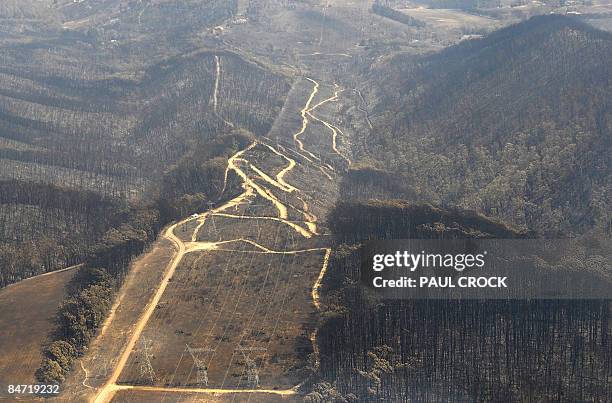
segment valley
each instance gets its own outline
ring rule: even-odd
[[[32,334],[23,340],[29,362],[14,367],[27,315],[0,342],[11,353],[0,364],[0,378],[17,382],[61,383],[61,393],[50,400],[98,403],[112,402],[453,401],[601,400],[610,393],[609,303],[502,302],[449,305],[376,299],[360,286],[359,247],[370,239],[433,238],[522,238],[577,235],[608,238],[612,225],[608,208],[611,198],[609,81],[612,35],[604,30],[612,16],[612,8],[603,2],[525,3],[478,1],[225,0],[29,1],[0,4],[0,43],[4,56],[0,73],[0,285],[14,284],[0,290],[0,311],[15,319],[12,296],[19,289],[19,310],[32,304],[26,298],[41,286],[40,316]],[[0,399],[11,399],[0,381]]]

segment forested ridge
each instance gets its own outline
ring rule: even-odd
[[[474,209],[526,228],[552,234],[585,232],[594,229],[606,232],[611,231],[610,210],[612,183],[610,164],[612,119],[610,112],[612,36],[569,17],[553,15],[538,17],[495,32],[481,39],[467,41],[416,61],[406,56],[398,55],[374,72],[382,87],[379,91],[377,129],[368,140],[368,147],[389,170],[401,173],[419,198],[439,204]]]
[[[259,135],[267,132],[289,89],[287,77],[242,59],[238,54],[221,50],[212,51],[195,42],[187,27],[198,25],[205,29],[227,18],[236,8],[235,2],[204,0],[182,5],[170,2],[127,2],[115,0],[100,2],[42,1],[7,1],[0,5],[2,60],[0,64],[0,178],[7,193],[0,202],[0,215],[3,225],[0,240],[2,276],[0,286],[31,276],[79,262],[88,243],[96,242],[110,227],[107,217],[119,217],[129,206],[150,205],[153,200],[165,200],[159,191],[169,168],[188,158],[188,152],[232,131],[229,122]],[[9,200],[8,195],[25,191],[46,195],[50,186],[67,197],[72,195],[75,201],[53,206],[43,199]],[[113,205],[103,215],[79,201],[97,194],[102,206],[108,201]],[[82,21],[98,22],[107,21],[89,29],[71,29]]]
[[[51,182],[78,189],[85,188],[111,197],[135,198],[153,189],[163,172],[161,167],[176,162],[196,140],[211,139],[227,125],[213,111],[213,95],[216,72],[215,57],[219,57],[223,74],[218,89],[219,109],[222,117],[258,134],[266,133],[288,90],[286,78],[259,68],[230,53],[197,52],[163,61],[142,70],[140,79],[96,79],[96,67],[86,73],[93,76],[56,78],[36,77],[28,78],[17,94],[0,96],[0,161],[3,167],[2,178]],[[6,74],[3,86],[21,86],[27,72]],[[247,107],[258,105],[257,114]],[[110,74],[101,70],[100,75]]]
[[[218,194],[203,198],[201,193],[186,197],[184,191],[191,191],[218,177],[219,170],[223,171],[228,154],[218,154],[216,161],[209,161],[206,169],[187,161],[195,156],[202,161],[219,147],[232,147],[219,139],[232,131],[229,120],[261,136],[269,128],[289,87],[285,77],[269,72],[230,53],[197,52],[164,61],[146,68],[139,80],[93,80],[86,77],[57,80],[40,77],[21,78],[28,72],[6,74],[1,87],[16,87],[0,98],[0,175],[5,191],[0,198],[0,217],[4,225],[0,237],[2,268],[1,285],[79,262],[87,245],[97,241],[109,227],[109,216],[118,218],[129,205],[151,204],[151,200],[161,200],[163,213],[177,219],[173,198],[183,197],[183,205],[178,212],[205,207],[207,202],[219,198]],[[216,57],[220,65],[216,112],[213,103],[216,75]],[[180,178],[180,170],[192,170],[189,178]],[[54,197],[61,194],[63,199],[54,204]],[[193,181],[190,190],[180,187]],[[109,209],[103,214],[98,210],[107,205]],[[94,206],[97,197],[101,206]],[[216,192],[222,191],[217,182]],[[175,190],[173,180],[179,181]],[[241,145],[241,140],[230,140]]]
[[[595,100],[591,100],[557,125],[567,134],[554,136],[547,126],[538,131],[538,137],[525,143],[515,128],[535,125],[549,113],[560,119],[541,98],[523,107],[521,103],[503,104],[513,98],[545,97],[541,92],[527,91],[528,83],[516,95],[507,71],[545,58],[537,47],[520,61],[505,57],[551,39],[551,30],[578,29],[568,37],[593,36],[597,48],[588,50],[589,40],[580,43],[581,52],[594,56],[607,47],[608,35],[556,16],[528,21],[525,26],[516,26],[421,59],[419,64],[398,55],[382,69],[386,91],[373,120],[379,125],[367,140],[371,153],[349,169],[341,184],[341,198],[327,218],[335,244],[323,286],[325,308],[318,335],[322,370],[305,400],[312,402],[331,401],[423,401],[498,402],[515,401],[607,401],[612,395],[612,359],[610,301],[442,301],[381,299],[362,283],[361,244],[371,240],[398,239],[520,239],[588,233],[606,237],[609,199],[576,202],[573,197],[593,198],[596,192],[609,192],[609,128],[582,107],[592,108],[607,117],[609,95],[594,89]],[[541,212],[526,221],[524,212],[499,203],[506,197],[516,200],[528,197]],[[577,86],[609,83],[602,60],[579,68],[596,72]],[[549,190],[552,197],[566,198],[567,222],[551,221],[551,204],[545,199]],[[531,170],[532,184],[497,189],[523,165]],[[573,160],[558,151],[568,138],[576,140]],[[577,115],[590,129],[590,134],[573,134]],[[500,197],[494,205],[467,203],[461,200],[484,200],[494,196]],[[509,144],[526,144],[527,150],[514,147],[514,154],[507,155]],[[487,92],[502,84],[495,94],[504,99],[492,101]],[[545,98],[554,104],[572,102],[570,98]],[[523,77],[509,76],[523,84]],[[594,214],[587,221],[580,214]],[[584,98],[590,89],[580,88]]]

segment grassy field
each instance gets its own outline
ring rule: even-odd
[[[34,373],[39,366],[42,359],[42,347],[47,340],[48,335],[54,328],[54,316],[65,294],[65,287],[75,273],[75,268],[31,278],[7,287],[0,291],[0,350],[0,399],[9,397],[6,393],[8,384],[30,384],[35,383]]]
[[[421,7],[416,8],[408,8],[400,9],[400,11],[431,24],[438,23],[439,27],[456,28],[464,26],[484,26],[489,24],[494,21],[487,17],[470,14],[460,10],[452,9],[432,9]]]
[[[251,359],[257,364],[261,387],[289,388],[296,385],[303,377],[303,369],[312,350],[309,335],[315,309],[311,301],[311,289],[320,271],[323,252],[308,252],[291,255],[269,255],[251,251],[198,252],[189,254],[177,270],[170,285],[143,333],[143,339],[151,340],[152,365],[155,371],[155,384],[159,386],[198,386],[194,361],[186,349],[187,345],[194,348],[207,348],[214,351],[198,353],[199,358],[205,361],[208,367],[209,387],[247,387],[246,360]],[[140,344],[133,354],[119,382],[129,384],[149,384],[140,372],[140,365],[143,361],[143,350]],[[240,346],[255,350],[242,354]]]

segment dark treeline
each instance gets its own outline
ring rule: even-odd
[[[129,266],[134,257],[140,255],[155,238],[163,226],[176,218],[209,209],[208,202],[215,203],[234,195],[239,191],[238,178],[229,174],[225,191],[221,193],[228,157],[249,144],[254,136],[246,131],[237,130],[232,133],[219,137],[211,144],[194,149],[192,154],[184,157],[179,164],[168,172],[158,199],[148,204],[130,206],[117,217],[115,225],[107,230],[102,237],[89,245],[81,267],[68,287],[68,293],[57,314],[58,326],[44,352],[45,358],[36,374],[38,381],[46,383],[62,383],[74,360],[83,352],[108,314],[115,292],[122,283],[128,272]]]
[[[89,255],[69,285],[67,296],[60,307],[57,316],[57,329],[51,337],[51,341],[44,351],[45,358],[36,373],[37,380],[44,383],[61,383],[70,369],[75,358],[82,354],[106,317],[111,306],[115,291],[121,284],[126,275],[132,258],[143,252],[148,243],[154,240],[159,228],[159,215],[155,209],[135,209],[130,212],[130,217],[118,227],[110,229],[98,243],[92,246]]]
[[[422,401],[427,402],[450,401],[468,402],[515,401],[608,401],[611,393],[610,380],[609,303],[596,301],[532,302],[487,301],[447,302],[434,301],[386,303],[376,307],[355,289],[345,293],[347,303],[361,308],[351,308],[347,314],[330,317],[319,333],[322,373],[344,395],[354,394],[361,401]],[[384,361],[383,371],[375,372],[377,361]],[[389,350],[388,356],[381,356],[376,350]]]
[[[221,136],[211,140],[198,142],[177,164],[171,167],[164,177],[159,194],[159,209],[165,222],[180,218],[196,212],[200,212],[208,209],[211,203],[218,202],[223,195],[224,191],[230,194],[235,193],[239,186],[233,171],[228,172],[229,177],[224,189],[225,172],[227,168],[228,158],[240,150],[245,148],[255,139],[252,134],[244,130],[235,130],[230,134]]]
[[[127,207],[126,203],[102,197],[92,192],[71,190],[52,185],[11,180],[0,182],[0,260],[0,287],[25,278],[78,263],[89,253],[90,244],[100,238],[109,228],[123,221]]]
[[[348,201],[338,202],[328,218],[330,227],[334,232],[336,239],[343,243],[354,243],[369,239],[406,238],[431,238],[430,231],[442,231],[445,237],[452,235],[459,237],[488,238],[527,238],[528,233],[515,230],[503,223],[490,219],[472,211],[453,209],[443,209],[424,203],[419,204],[411,203],[401,200],[374,200],[370,201]]]
[[[36,372],[36,378],[42,383],[59,383],[63,382],[73,363],[94,336],[97,328],[101,325],[112,303],[112,299],[117,282],[103,269],[94,269],[86,266],[80,270],[70,286],[71,289],[67,297],[63,302],[58,313],[58,329],[51,343],[44,349],[44,358],[40,368]]]
[[[362,163],[355,163],[346,171],[345,178],[341,183],[341,193],[348,198],[359,198],[360,195],[367,194],[380,199],[397,199],[404,198],[412,200],[416,200],[420,197],[413,191],[408,182],[402,175]]]
[[[369,239],[395,239],[408,238],[437,239],[485,237],[492,238],[520,238],[534,235],[521,232],[474,213],[441,209],[428,205],[394,201],[354,202],[340,203],[330,214],[330,225],[338,244],[331,259],[324,286],[327,307],[318,336],[321,361],[321,380],[307,397],[312,401],[420,401],[427,402],[450,401],[480,402],[499,401],[607,401],[612,395],[612,384],[609,377],[612,370],[610,301],[472,301],[380,300],[361,285],[359,243]]]

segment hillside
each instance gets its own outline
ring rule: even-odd
[[[368,143],[375,156],[394,155],[383,159],[389,168],[407,175],[415,192],[429,201],[474,209],[541,232],[580,232],[596,227],[610,230],[609,204],[611,199],[612,180],[610,170],[612,116],[610,111],[612,35],[592,28],[572,18],[552,15],[532,19],[495,32],[482,39],[467,41],[438,53],[419,59],[398,55],[372,73],[383,84],[377,89],[377,130]]]
[[[0,179],[6,192],[0,199],[0,220],[5,230],[0,231],[0,262],[8,262],[0,272],[10,271],[12,278],[0,281],[1,285],[38,273],[64,267],[82,256],[83,242],[95,241],[108,225],[105,214],[93,214],[96,207],[80,201],[88,199],[102,200],[124,210],[127,203],[139,203],[160,197],[161,183],[196,149],[229,133],[233,127],[228,120],[261,136],[268,131],[289,88],[289,82],[283,75],[271,72],[230,52],[200,51],[166,59],[136,71],[124,71],[124,67],[94,62],[85,56],[92,52],[87,43],[70,47],[67,33],[56,38],[58,59],[43,57],[39,48],[49,46],[47,39],[24,47],[14,44],[4,48],[5,57],[0,65]],[[7,249],[19,249],[23,240],[47,239],[48,250],[34,250],[36,258],[11,256]],[[40,197],[31,197],[30,193],[48,194],[48,184],[67,200],[62,207]],[[77,41],[87,40],[88,36],[75,34]],[[20,198],[9,197],[10,193],[26,195]],[[13,229],[27,227],[26,231],[16,233]],[[165,195],[175,194],[164,186]],[[63,206],[71,206],[71,211],[65,212]]]
[[[290,87],[288,78],[224,49],[212,49],[201,45],[201,35],[231,15],[235,2],[212,0],[191,1],[180,6],[168,1],[129,2],[116,0],[94,1],[8,0],[0,4],[0,44],[3,50],[0,65],[0,179],[4,193],[0,199],[0,263],[0,285],[82,261],[87,245],[100,239],[114,215],[117,226],[129,204],[149,204],[160,197],[159,190],[167,173],[171,173],[200,145],[228,134],[233,128],[229,121],[260,136],[268,131]],[[101,215],[87,200],[102,199],[104,205],[114,205]],[[35,194],[54,195],[49,201]],[[23,247],[28,242],[37,241],[35,247]]]

